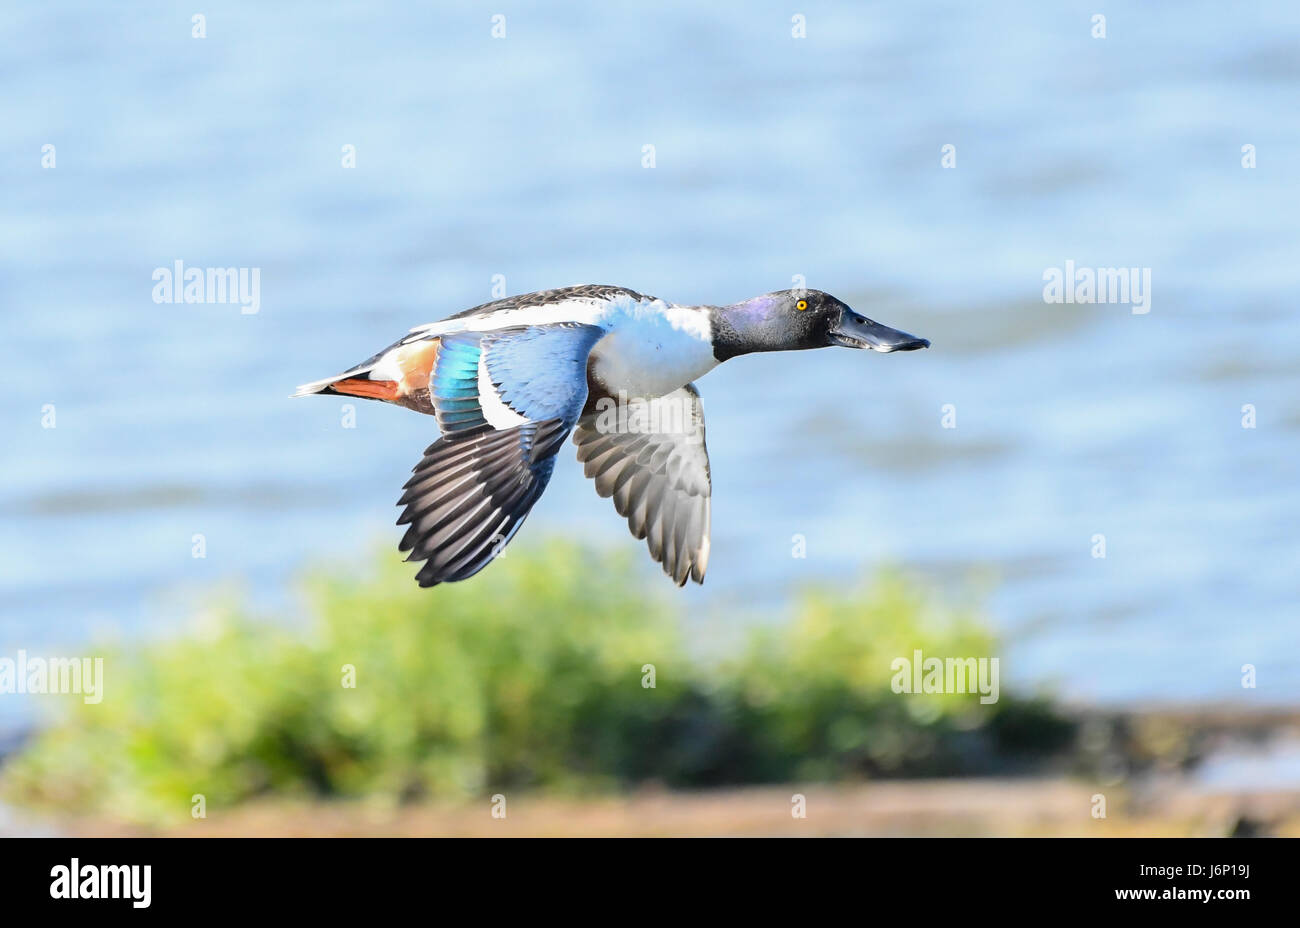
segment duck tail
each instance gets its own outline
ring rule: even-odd
[[[373,379],[371,369],[355,369],[345,373],[299,386],[291,396],[293,398],[311,395],[342,395],[389,401],[397,400],[399,393],[398,384],[391,380]]]
[[[339,380],[343,378],[336,376],[301,385],[296,388],[295,392],[291,394],[291,398],[295,398],[309,395],[327,393],[332,392],[332,385]]]
[[[407,337],[343,373],[299,386],[292,396],[296,397],[316,394],[353,396],[398,403],[431,414],[432,408],[427,408],[428,383],[437,360],[441,337]]]

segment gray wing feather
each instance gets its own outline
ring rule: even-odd
[[[646,540],[651,555],[679,587],[689,578],[702,583],[710,552],[711,483],[700,395],[692,384],[644,404],[645,419],[640,422],[630,415],[621,431],[616,417],[599,401],[610,397],[591,397],[573,432],[585,474],[594,480],[598,495],[612,499],[619,514],[626,517],[633,536]]]

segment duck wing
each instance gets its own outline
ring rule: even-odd
[[[586,366],[591,347],[606,333],[600,327],[573,322],[542,326],[518,326],[486,332],[464,332],[441,335],[429,379],[429,396],[443,436],[427,448],[397,504],[404,509],[397,523],[409,525],[399,547],[411,561],[425,561],[416,578],[422,587],[469,578],[485,567],[513,537],[550,480],[556,454],[582,410],[587,395]]]
[[[651,555],[678,586],[684,585],[688,577],[702,584],[710,553],[711,481],[700,395],[692,383],[662,397],[624,403],[621,417],[618,403],[610,396],[590,396],[573,433],[586,476],[594,479],[598,495],[613,499],[617,512],[626,518],[633,536],[646,540]]]

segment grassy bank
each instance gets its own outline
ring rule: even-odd
[[[215,609],[175,639],[107,653],[105,698],[98,706],[74,702],[0,771],[0,788],[7,801],[24,807],[158,824],[189,820],[193,796],[202,795],[209,811],[258,802],[357,799],[395,803],[461,802],[508,790],[555,796],[612,794],[653,785],[682,790],[753,784],[1019,772],[1069,762],[1076,726],[1045,701],[1003,688],[999,702],[984,706],[971,694],[904,696],[891,691],[891,661],[920,649],[928,655],[997,656],[998,644],[974,616],[954,612],[895,579],[882,577],[844,596],[813,592],[797,598],[780,622],[751,628],[725,661],[705,660],[688,650],[689,618],[676,613],[672,591],[643,588],[623,558],[602,556],[558,541],[510,553],[477,581],[420,591],[406,567],[386,553],[359,575],[315,574],[305,580],[310,626],[301,630],[235,606]]]

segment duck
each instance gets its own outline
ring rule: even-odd
[[[830,294],[806,288],[776,291],[723,306],[676,304],[617,285],[578,285],[501,298],[412,329],[404,337],[342,373],[299,386],[293,396],[322,395],[355,397],[395,404],[435,418],[440,437],[425,449],[396,505],[402,508],[397,524],[407,526],[398,548],[421,565],[415,578],[421,587],[466,580],[483,570],[510,542],[547,486],[562,446],[571,434],[579,461],[601,497],[612,499],[617,512],[677,586],[703,582],[710,554],[712,484],[700,394],[694,382],[723,362],[751,353],[840,347],[886,353],[928,348],[931,342],[869,319]]]

